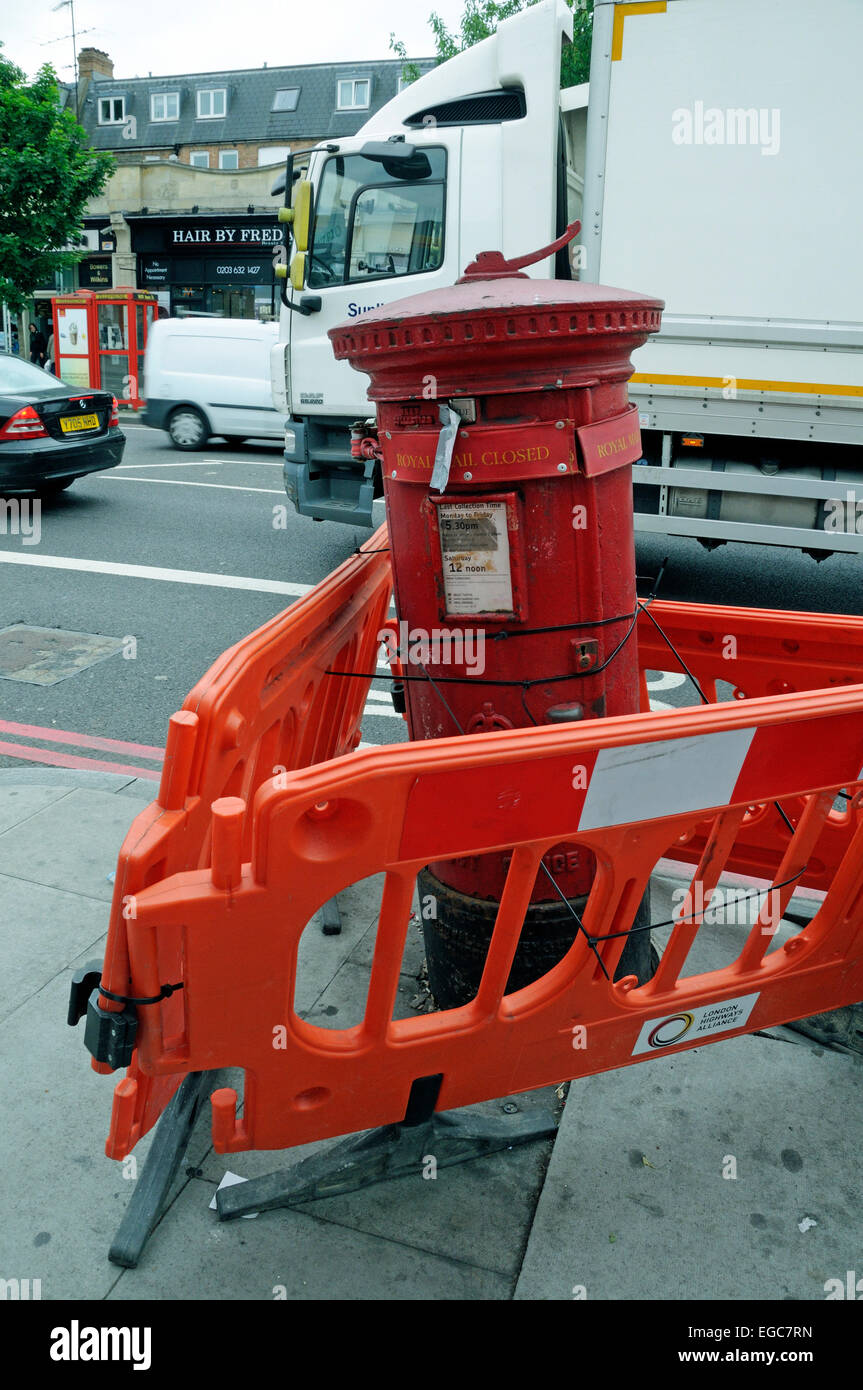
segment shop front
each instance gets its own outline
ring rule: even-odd
[[[126,215],[131,229],[132,250],[137,253],[137,281],[140,288],[154,293],[160,303],[172,316],[187,313],[268,320],[277,316],[278,300],[274,277],[274,252],[282,242],[282,231],[275,217],[253,217],[195,216],[163,218]]]

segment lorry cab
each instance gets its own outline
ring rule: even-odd
[[[563,0],[545,0],[502,24],[494,35],[418,79],[373,116],[356,136],[320,145],[310,153],[307,179],[296,186],[294,203],[312,196],[307,246],[295,255],[270,368],[274,403],[287,416],[285,481],[288,493],[300,512],[318,518],[372,524],[372,498],[381,491],[374,460],[355,460],[350,453],[350,426],[375,414],[365,395],[367,378],[333,357],[328,331],[337,324],[403,297],[453,284],[480,251],[496,248],[511,257],[550,243],[579,211],[580,179],[566,163],[578,141],[567,140],[562,123],[559,78],[561,44],[572,37],[572,17]],[[566,253],[532,266],[527,273],[543,277],[571,274]],[[586,88],[570,99],[573,111],[584,115]]]

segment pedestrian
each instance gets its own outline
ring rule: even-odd
[[[30,362],[43,367],[46,358],[47,343],[44,334],[34,325],[30,325]]]
[[[46,349],[44,366],[46,371],[56,375],[54,358],[55,354],[55,350],[54,346],[55,340],[53,330],[48,337]]]

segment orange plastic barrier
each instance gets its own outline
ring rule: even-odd
[[[354,749],[360,738],[360,723],[370,680],[339,680],[324,674],[329,669],[373,671],[377,657],[379,629],[385,624],[391,595],[390,569],[385,528],[381,528],[358,554],[352,556],[308,594],[221,655],[171,719],[158,799],[134,820],[119,854],[102,981],[114,994],[131,995],[126,921],[141,891],[181,871],[208,867],[212,856],[212,803],[223,796],[240,796],[250,808],[258,786],[280,772],[338,757]],[[136,1058],[117,1090],[136,1097],[127,1140],[129,1147],[155,1123],[183,1076],[142,1078]],[[160,1019],[167,1036],[183,1024],[178,995],[163,1004]],[[252,827],[250,815],[239,828],[245,855],[250,853]],[[102,1007],[116,1011],[123,1006],[101,996]],[[107,1066],[93,1061],[94,1070],[107,1072]]]
[[[838,688],[863,683],[863,619],[847,616],[655,601],[640,615],[637,629],[642,685],[642,709],[650,709],[644,673],[649,670],[681,671],[681,664],[668,642],[695,677],[708,700],[778,695],[807,690]],[[748,808],[726,868],[747,875],[769,879],[786,849],[791,835],[777,808],[770,802]],[[830,809],[817,852],[811,856],[801,884],[825,892],[838,865],[863,820],[860,796]],[[707,831],[703,826],[685,834],[668,857],[696,864],[705,847]],[[792,820],[802,813],[802,803],[793,801],[782,808]],[[717,682],[726,682],[734,692],[718,693]]]
[[[368,750],[260,784],[253,804],[233,795],[213,806],[212,866],[166,876],[136,894],[136,915],[125,922],[134,995],[153,997],[167,980],[185,983],[169,1002],[139,1008],[138,1058],[141,1074],[123,1081],[116,1094],[109,1153],[122,1158],[139,1136],[139,1087],[146,1078],[231,1066],[245,1068],[242,1118],[230,1089],[213,1095],[213,1137],[217,1151],[281,1148],[401,1120],[416,1079],[441,1075],[438,1111],[601,1071],[855,1002],[863,996],[863,828],[858,824],[835,867],[825,900],[810,925],[773,951],[774,927],[821,842],[837,789],[859,790],[863,751],[863,686],[693,708]],[[395,1021],[392,1016],[416,873],[430,861],[510,849],[513,856],[480,988],[473,1002],[455,1010]],[[299,942],[308,920],[334,893],[377,871],[386,875],[365,1013],[358,1026],[330,1032],[301,1020],[292,1008]],[[684,974],[713,889],[729,864],[749,807],[774,801],[801,807],[770,877],[775,889],[729,966],[706,973]],[[579,936],[563,961],[536,983],[510,996],[503,991],[542,856],[560,843],[588,848],[598,866]],[[651,982],[610,981],[653,868],[669,849],[707,827],[691,893]]]

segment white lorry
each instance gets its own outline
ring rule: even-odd
[[[863,284],[859,266],[861,189],[857,175],[863,100],[858,64],[863,47],[863,4],[854,0],[729,0],[596,0],[590,86],[559,90],[560,45],[571,37],[571,13],[561,0],[545,0],[501,24],[495,35],[421,77],[375,114],[356,136],[316,146],[294,196],[293,256],[271,368],[274,404],[287,417],[285,487],[301,514],[371,524],[372,499],[382,490],[375,460],[351,457],[350,428],[373,415],[362,376],[333,357],[327,330],[381,304],[454,282],[479,251],[495,248],[512,257],[547,245],[577,216],[584,222],[578,246],[529,268],[530,275],[589,280],[655,294],[667,301],[661,333],[637,353],[630,395],[639,407],[644,457],[635,471],[635,522],[638,530],[693,537],[710,547],[732,540],[799,547],[820,559],[834,551],[863,553]]]

